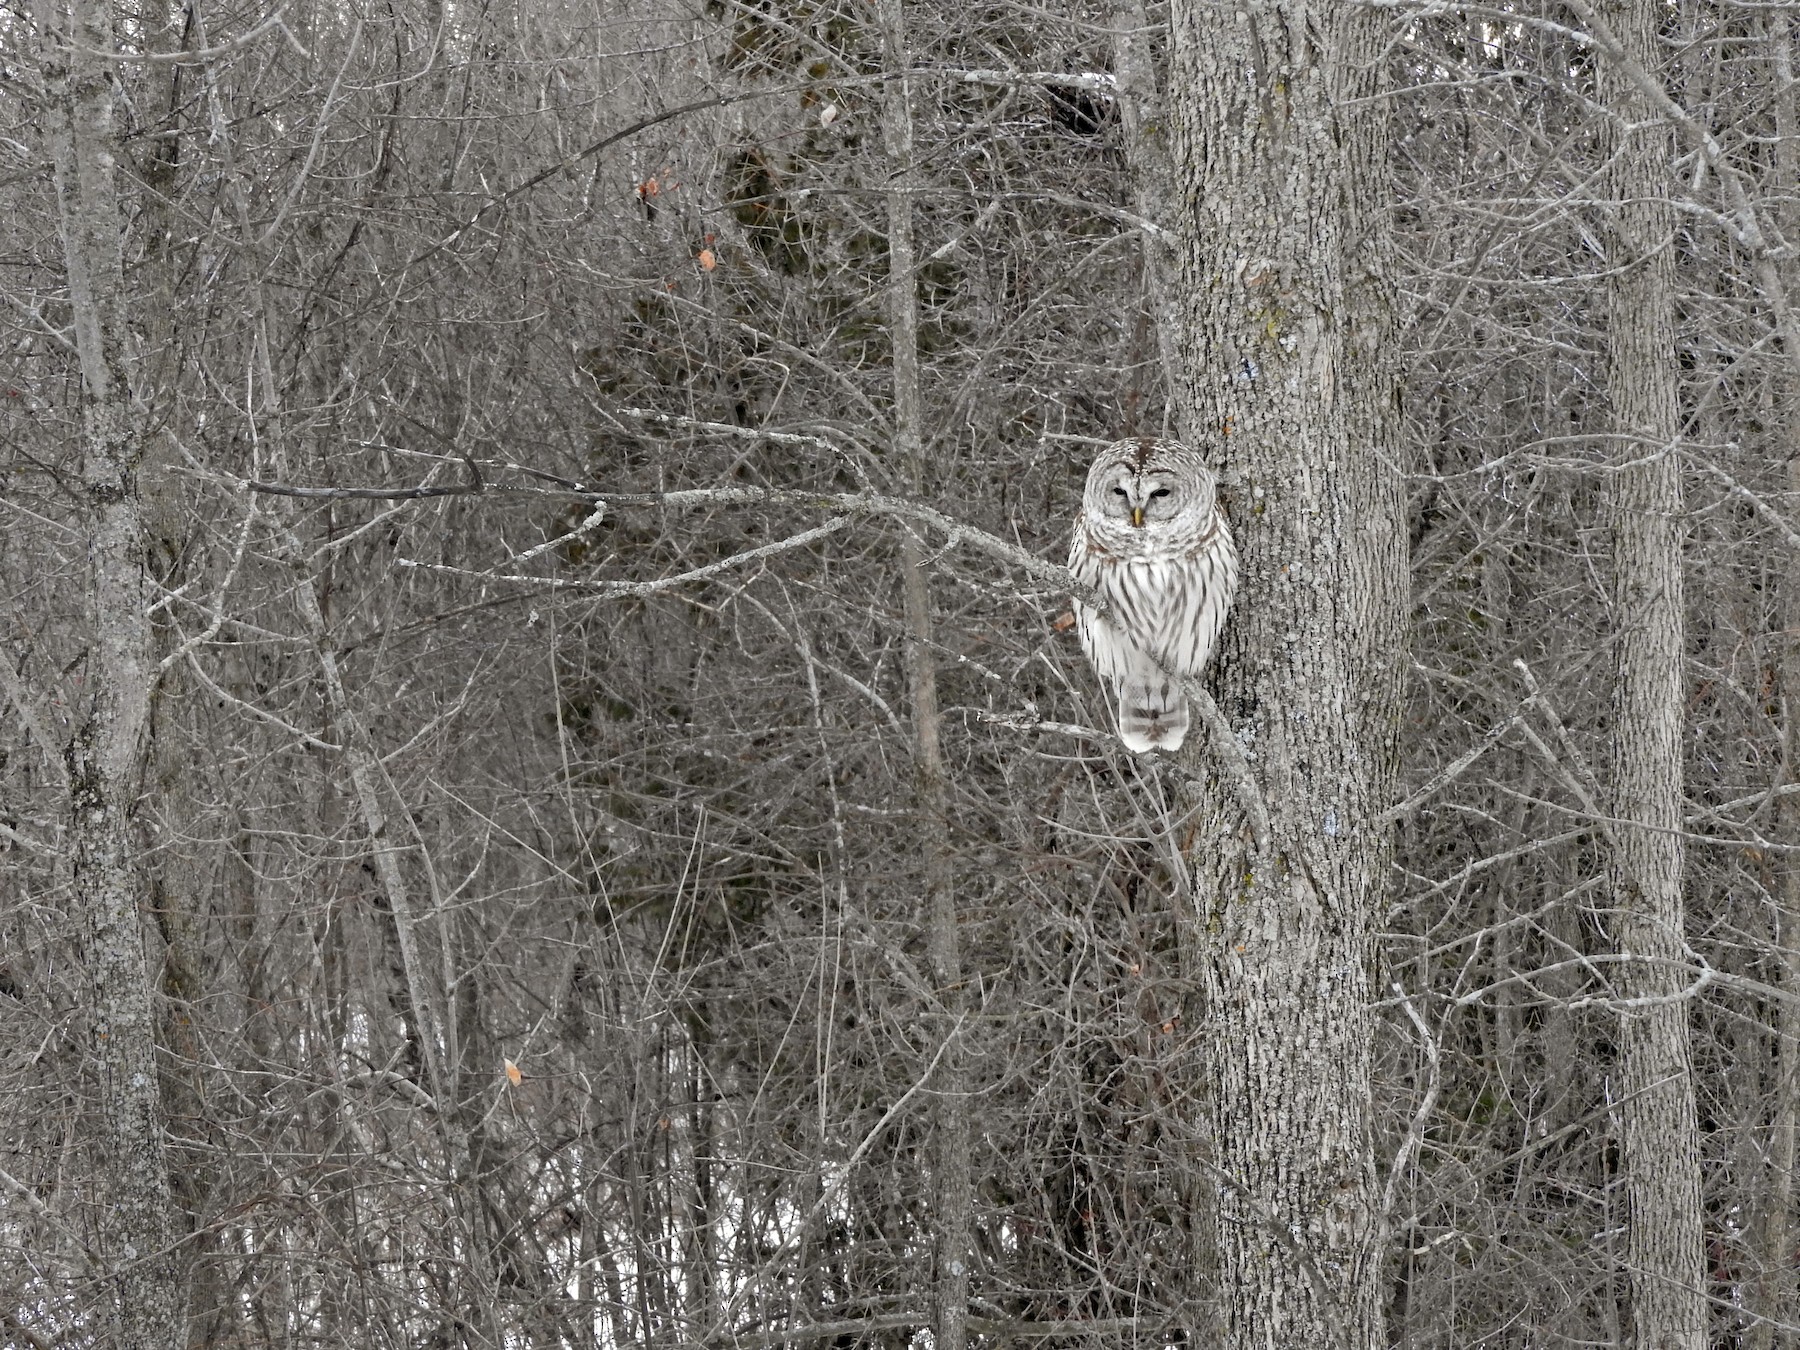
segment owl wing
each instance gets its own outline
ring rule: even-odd
[[[1212,654],[1232,604],[1238,581],[1238,562],[1234,542],[1221,515],[1211,536],[1191,557],[1170,561],[1156,588],[1159,599],[1147,646],[1171,669],[1184,676],[1200,676]]]

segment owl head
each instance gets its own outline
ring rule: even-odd
[[[1134,552],[1152,552],[1188,545],[1196,531],[1206,529],[1213,520],[1217,480],[1196,451],[1171,440],[1139,438],[1114,443],[1099,454],[1089,470],[1084,496],[1084,512],[1090,528]]]

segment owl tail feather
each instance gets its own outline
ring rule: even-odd
[[[1173,752],[1183,744],[1189,725],[1189,714],[1185,698],[1179,689],[1166,680],[1144,681],[1126,679],[1118,688],[1120,708],[1119,735],[1124,747],[1135,753],[1145,753],[1156,747]]]

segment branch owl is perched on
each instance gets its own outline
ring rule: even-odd
[[[1079,637],[1090,664],[1114,694],[1119,707],[1119,737],[1127,749],[1140,753],[1156,748],[1173,751],[1182,744],[1190,722],[1182,686],[1169,675],[1199,676],[1212,652],[1237,588],[1238,560],[1229,527],[1216,499],[1216,480],[1197,452],[1170,440],[1141,438],[1117,442],[1099,453],[1088,474],[1081,513],[1076,521],[1069,565],[1073,573],[1096,590],[1107,606],[1104,616],[1077,600],[1075,607]]]

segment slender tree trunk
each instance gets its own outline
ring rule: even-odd
[[[1399,490],[1391,296],[1376,206],[1388,190],[1384,103],[1369,97],[1380,70],[1379,20],[1363,7],[1276,3],[1240,9],[1180,0],[1172,6],[1172,115],[1186,295],[1181,337],[1189,390],[1188,435],[1227,459],[1231,517],[1243,558],[1243,582],[1220,660],[1222,707],[1236,727],[1270,822],[1267,851],[1253,843],[1233,785],[1200,769],[1198,816],[1191,837],[1208,1019],[1212,1162],[1217,1186],[1218,1322],[1230,1347],[1382,1346],[1379,1194],[1370,1128],[1373,933],[1385,900],[1406,577]]]
[[[927,573],[920,539],[908,529],[902,537],[903,590],[907,633],[907,675],[915,744],[915,776],[924,874],[927,955],[937,995],[937,1032],[946,1045],[935,1074],[931,1138],[931,1191],[936,1225],[933,1268],[934,1344],[938,1350],[964,1350],[967,1334],[971,1193],[966,1076],[961,1028],[964,1003],[955,880],[948,846],[949,788],[942,747]],[[902,77],[888,83],[884,111],[884,135],[891,185],[888,195],[889,271],[886,306],[894,374],[894,449],[911,497],[922,498],[925,482],[913,213],[914,153],[910,79]],[[903,72],[910,63],[903,0],[880,0],[886,62],[891,73]]]
[[[100,1086],[100,1135],[94,1151],[101,1163],[100,1256],[110,1276],[114,1341],[121,1347],[175,1347],[183,1344],[183,1291],[173,1244],[180,1227],[168,1177],[156,1058],[156,1025],[143,928],[149,885],[134,835],[135,812],[147,765],[149,708],[154,669],[143,503],[138,480],[144,452],[127,348],[117,164],[123,153],[114,117],[116,73],[109,62],[91,55],[116,46],[106,0],[78,0],[67,12],[46,0],[38,8],[47,131],[54,167],[72,327],[82,380],[80,499],[85,518],[89,564],[87,695],[66,750],[71,891],[91,983],[90,1030]]]
[[[226,996],[205,946],[207,853],[197,846],[160,850],[150,883],[151,907],[162,942],[159,1038],[165,1052],[161,1082],[166,1116],[176,1122],[204,1122],[210,1114],[211,1081],[201,1027]],[[144,243],[135,309],[142,354],[136,372],[140,396],[167,410],[176,439],[193,443],[193,423],[166,393],[178,381],[182,358],[175,339],[180,286],[179,213],[176,208],[184,147],[184,102],[196,82],[192,69],[169,60],[147,73],[151,105],[165,120],[163,136],[139,158],[140,220]],[[157,682],[151,710],[146,821],[159,840],[193,839],[204,775],[195,772],[192,711],[205,705],[184,662],[176,661]],[[142,486],[148,574],[173,587],[193,584],[181,571],[195,564],[183,555],[190,504],[184,481],[153,461],[145,465]],[[189,1296],[186,1318],[190,1350],[216,1344],[222,1326],[235,1315],[216,1233],[201,1230],[184,1250]],[[190,1150],[178,1131],[169,1140],[171,1189],[179,1209],[191,1215],[205,1212],[224,1169],[208,1150]],[[148,24],[145,36],[158,55],[166,58],[184,50],[196,22],[191,12],[181,24]],[[159,663],[178,650],[183,637],[172,608],[164,608],[154,627],[154,654]]]
[[[1621,1013],[1619,1104],[1628,1229],[1626,1242],[1634,1344],[1642,1350],[1701,1350],[1707,1327],[1696,1118],[1685,985],[1682,819],[1682,733],[1684,710],[1684,609],[1680,468],[1673,444],[1678,431],[1675,344],[1673,213],[1668,201],[1673,135],[1635,82],[1607,64],[1604,92],[1613,127],[1608,345],[1614,458],[1626,466],[1610,475],[1605,509],[1612,540],[1612,625],[1618,643],[1608,810],[1614,821],[1607,880],[1614,900],[1621,966],[1618,986],[1628,1005]],[[1621,0],[1607,17],[1625,51],[1645,69],[1656,69],[1659,6],[1650,0]]]
[[[483,1220],[478,1178],[471,1140],[460,1109],[459,1053],[453,1009],[427,969],[428,954],[420,941],[424,920],[401,863],[402,852],[410,845],[423,851],[415,830],[402,821],[398,830],[385,803],[394,794],[375,744],[350,700],[313,579],[295,566],[294,591],[306,633],[319,664],[325,698],[343,745],[344,763],[371,853],[370,864],[389,907],[411,1018],[445,1154],[450,1211],[459,1229],[461,1276],[453,1293],[457,1315],[483,1346],[502,1347],[504,1335],[494,1297],[493,1258]],[[437,904],[440,948],[452,942],[443,905]],[[286,536],[290,559],[304,556],[297,538]],[[438,984],[455,987],[447,974]]]
[[[1800,1070],[1800,859],[1790,854],[1782,860],[1774,922],[1774,964],[1785,996],[1774,1000],[1775,1031],[1773,1100],[1768,1143],[1768,1180],[1763,1199],[1761,1269],[1754,1312],[1759,1314],[1748,1341],[1754,1350],[1788,1349],[1797,1343],[1792,1328],[1800,1309],[1796,1296],[1793,1215]],[[1773,74],[1776,142],[1772,180],[1778,191],[1800,172],[1800,131],[1792,55],[1793,30],[1787,12],[1775,8],[1764,19]],[[1800,552],[1787,550],[1783,562],[1780,650],[1780,684],[1784,706],[1784,761],[1790,786],[1800,771]],[[1785,428],[1788,500],[1800,502],[1800,382],[1791,363],[1796,354],[1792,350],[1770,393],[1770,425]],[[1800,841],[1800,796],[1785,796],[1778,805],[1779,838],[1790,845]],[[1777,218],[1784,234],[1791,239],[1800,214],[1791,208]],[[1783,347],[1792,345],[1791,328],[1783,326]]]
[[[1768,1177],[1762,1201],[1761,1263],[1753,1310],[1758,1318],[1747,1340],[1754,1350],[1794,1346],[1793,1326],[1799,1304],[1795,1298],[1793,1218],[1797,1099],[1800,1094],[1800,926],[1800,857],[1784,857],[1777,883],[1773,962],[1783,997],[1774,999],[1775,1039],[1770,1127],[1766,1146]],[[1780,676],[1785,719],[1783,755],[1790,785],[1800,764],[1800,554],[1790,550],[1784,559]],[[1788,844],[1800,842],[1800,796],[1789,795],[1778,802],[1779,838]],[[1786,467],[1790,500],[1800,500],[1800,447],[1792,447]]]
[[[1177,267],[1166,232],[1176,215],[1171,199],[1173,176],[1169,130],[1163,100],[1159,92],[1152,50],[1152,28],[1143,0],[1115,0],[1111,17],[1114,40],[1115,92],[1128,163],[1131,207],[1151,225],[1140,232],[1142,267],[1160,372],[1167,382],[1174,383],[1181,364],[1176,344],[1182,301],[1179,285],[1174,284]],[[1128,411],[1131,421],[1138,417],[1135,397]],[[1134,428],[1120,428],[1128,435]]]

